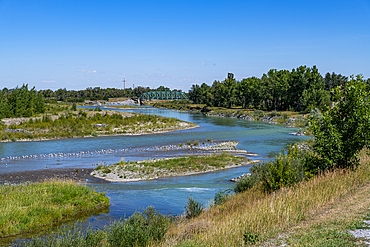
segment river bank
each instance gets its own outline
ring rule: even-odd
[[[38,230],[48,228],[54,223],[58,222],[85,212],[91,212],[100,208],[104,208],[109,206],[109,198],[105,197],[105,193],[93,191],[86,186],[77,184],[70,180],[55,179],[39,183],[23,183],[15,185],[4,185],[0,186],[0,210],[1,214],[0,221],[0,238],[7,237]]]
[[[42,182],[55,179],[59,179],[63,180],[66,179],[81,183],[110,183],[107,181],[90,175],[94,168],[87,169],[89,168],[80,169],[76,168],[51,168],[49,169],[45,169],[33,171],[23,171],[4,173],[0,173],[0,184],[9,185],[24,183],[29,182],[33,183],[34,182]]]
[[[73,138],[78,138],[104,136],[139,135],[165,133],[174,131],[190,129],[200,127],[193,123],[183,121],[173,118],[169,118],[153,115],[138,114],[106,110],[97,112],[84,110],[84,111],[61,113],[52,116],[48,115],[40,117],[3,119],[0,128],[0,142],[31,141],[42,141]]]
[[[212,116],[242,119],[248,121],[259,121],[270,124],[278,124],[285,125],[287,128],[298,127],[304,128],[307,124],[307,114],[300,114],[296,112],[286,111],[281,112],[275,111],[268,111],[256,110],[237,108],[232,108],[230,109],[222,107],[208,107],[203,104],[191,104],[178,102],[174,101],[166,102],[149,103],[150,106],[155,107],[168,109],[181,110],[188,110],[192,111],[201,112],[207,116]]]

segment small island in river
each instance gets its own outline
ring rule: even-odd
[[[141,161],[127,162],[122,161],[113,165],[103,166],[98,166],[91,174],[92,176],[112,182],[129,182],[156,179],[162,177],[182,176],[198,174],[247,165],[261,162],[257,160],[250,160],[243,156],[236,156],[235,154],[239,153],[244,155],[248,155],[246,151],[236,149],[237,142],[223,142],[205,147],[198,147],[209,152],[202,155],[192,155],[184,157],[180,157],[157,159],[149,159]]]
[[[109,110],[98,111],[86,110],[81,110],[77,111],[68,111],[53,115],[46,114],[40,117],[16,118],[2,119],[2,123],[0,126],[0,142],[23,141],[38,141],[69,138],[94,137],[112,135],[137,135],[161,133],[173,131],[189,129],[199,127],[198,125],[173,118],[164,117],[155,115],[151,115],[113,111]]]

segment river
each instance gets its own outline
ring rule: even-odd
[[[115,163],[121,160],[135,160],[164,157],[176,155],[183,155],[187,151],[170,151],[146,150],[150,147],[172,145],[194,141],[202,142],[209,139],[217,141],[231,140],[240,142],[237,147],[259,155],[251,159],[267,161],[274,157],[280,150],[288,145],[307,139],[307,137],[288,135],[298,130],[281,126],[232,118],[208,117],[196,112],[181,111],[153,108],[139,108],[134,109],[120,110],[130,112],[161,115],[167,117],[172,117],[197,124],[201,127],[193,129],[166,133],[137,136],[119,136],[88,138],[80,138],[35,142],[22,142],[0,143],[0,173],[16,171],[35,170],[49,168],[74,167],[79,168],[90,168],[97,164],[106,164]],[[105,191],[111,203],[108,213],[92,216],[86,221],[94,227],[99,227],[113,220],[128,216],[136,211],[151,205],[165,213],[179,214],[183,213],[187,198],[191,196],[196,200],[207,205],[212,201],[216,192],[234,187],[228,180],[249,171],[249,166],[236,168],[198,175],[164,178],[155,180],[125,183],[94,184],[88,183],[88,185],[99,191]],[[84,155],[67,157],[63,156],[40,158],[40,154],[63,153],[70,154],[84,152]],[[22,157],[24,155],[38,155],[38,158],[12,160],[6,158],[12,156]]]

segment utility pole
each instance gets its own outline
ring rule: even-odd
[[[124,83],[124,96],[126,96],[125,91],[125,77],[123,81]]]

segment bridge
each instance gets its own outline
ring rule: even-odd
[[[176,91],[151,91],[142,94],[139,99],[140,103],[142,100],[157,99],[163,100],[184,99],[188,99],[188,98],[184,93]]]

